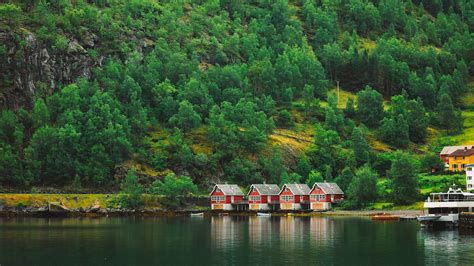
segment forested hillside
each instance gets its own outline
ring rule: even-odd
[[[167,175],[189,176],[203,191],[216,182],[233,182],[244,185],[256,182],[280,183],[294,181],[336,180],[343,189],[355,192],[363,186],[375,189],[375,178],[390,177],[401,186],[412,183],[415,174],[440,165],[435,153],[444,144],[460,144],[451,135],[463,136],[463,126],[472,122],[472,77],[474,70],[474,2],[467,0],[438,0],[408,1],[394,0],[246,1],[220,0],[182,1],[122,0],[71,1],[65,0],[43,1],[4,1],[0,6],[0,179],[2,186],[25,188],[36,186],[65,187],[69,186],[116,189],[127,169],[136,168],[141,183],[147,186]],[[416,199],[416,192],[401,191]]]

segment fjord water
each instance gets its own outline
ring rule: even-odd
[[[246,265],[250,264],[271,265],[287,264],[346,265],[423,265],[427,264],[452,265],[474,264],[474,233],[455,230],[432,231],[420,228],[417,222],[374,222],[367,218],[351,217],[227,217],[129,218],[0,218],[0,265],[182,265]]]

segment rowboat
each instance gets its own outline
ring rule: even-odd
[[[264,217],[271,217],[271,213],[263,213],[257,212],[257,216]]]
[[[193,217],[203,217],[204,215],[204,213],[202,212],[198,213],[191,213],[190,216]]]
[[[379,214],[372,216],[372,220],[385,221],[396,221],[400,220],[400,217],[398,216],[393,215],[389,214]]]

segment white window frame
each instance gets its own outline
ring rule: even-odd
[[[284,195],[280,196],[281,200],[285,202],[288,202],[294,200],[294,196],[290,195]]]
[[[325,194],[314,194],[310,195],[311,199],[319,202],[323,200],[325,200],[326,196]]]
[[[261,200],[261,196],[257,195],[252,195],[251,197],[250,195],[250,200],[253,201],[260,201]]]
[[[216,202],[218,203],[225,202],[225,196],[221,195],[216,195],[218,196],[211,196],[211,200]]]

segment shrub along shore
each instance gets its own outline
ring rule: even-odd
[[[0,217],[25,216],[41,217],[58,216],[83,217],[114,216],[126,216],[130,215],[151,216],[174,216],[187,215],[191,212],[220,213],[210,210],[208,197],[204,195],[198,196],[192,196],[179,199],[181,206],[170,206],[169,197],[145,194],[142,195],[142,204],[139,206],[132,206],[122,205],[124,194],[0,194]],[[349,210],[334,210],[326,212],[299,212],[294,214],[297,216],[309,216],[316,215],[339,216],[370,216],[382,212],[391,213],[399,215],[416,215],[421,211],[417,208],[413,208],[409,206],[402,206],[385,209]],[[251,215],[255,212],[248,211],[246,212],[230,212],[230,215]],[[275,213],[278,215],[285,215],[287,211]],[[422,206],[421,203],[417,203],[416,206]]]
[[[179,205],[175,205],[168,203],[171,199],[168,197],[145,194],[141,195],[140,199],[140,203],[136,205],[130,204],[129,196],[122,194],[0,194],[0,216],[53,216],[57,215],[72,216],[90,216],[113,215],[145,214],[168,215],[197,211],[204,211],[209,209],[209,205],[207,196],[197,196],[177,198]]]

